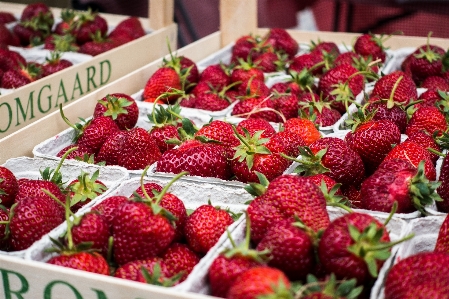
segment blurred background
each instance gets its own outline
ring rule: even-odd
[[[406,0],[348,0],[344,1],[332,0],[258,0],[258,17],[259,27],[273,27],[292,28],[313,31],[323,31],[389,34],[396,34],[400,33],[411,36],[427,36],[431,31],[433,37],[449,38],[449,0],[428,1]],[[181,47],[209,34],[219,30],[219,0],[175,0],[175,21],[179,26],[178,42]],[[41,0],[46,4],[55,7],[85,10],[90,7],[94,10],[115,14],[147,17],[148,11],[148,0]],[[17,0],[6,2],[25,3],[31,3],[36,1]]]

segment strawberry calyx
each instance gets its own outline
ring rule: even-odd
[[[280,280],[276,283],[271,285],[271,293],[257,296],[257,299],[293,299],[293,293],[291,289],[287,287],[283,280],[279,279]]]
[[[310,147],[305,146],[303,147],[299,147],[300,154],[300,158],[291,157],[281,153],[281,156],[291,161],[297,162],[298,164],[294,170],[294,173],[300,174],[304,176],[308,176],[325,173],[331,171],[321,163],[322,159],[327,152],[327,148],[321,149],[315,154],[311,151]]]
[[[242,128],[245,136],[243,136],[237,132],[235,126],[232,126],[235,135],[241,142],[239,146],[233,147],[236,151],[232,159],[236,159],[240,162],[246,161],[249,170],[251,170],[253,166],[255,154],[271,154],[271,152],[265,145],[269,140],[269,138],[260,138],[264,131],[262,130],[255,132],[252,137],[249,132],[246,128]]]
[[[436,181],[434,182],[428,180],[425,175],[425,171],[424,167],[425,163],[423,159],[418,165],[416,174],[411,178],[409,190],[413,205],[419,211],[425,215],[429,213],[425,210],[425,206],[431,205],[434,201],[442,201],[442,199],[435,190],[441,185],[441,182]]]
[[[331,103],[329,101],[325,101],[323,98],[323,94],[321,92],[319,99],[317,99],[314,92],[310,90],[310,95],[311,93],[312,97],[311,101],[301,102],[299,102],[300,107],[301,105],[301,110],[317,111],[322,114],[323,109],[328,108],[326,109],[331,109],[332,107]]]
[[[295,292],[295,299],[299,299],[316,294],[321,294],[325,295],[329,298],[336,299],[356,299],[361,294],[363,290],[363,286],[357,286],[357,280],[353,278],[348,280],[337,280],[335,274],[331,273],[328,278],[324,281],[319,280],[313,274],[308,274],[306,279],[306,283],[299,288],[297,292]]]
[[[354,133],[358,127],[362,126],[361,125],[373,120],[374,117],[377,112],[377,109],[372,110],[367,113],[365,108],[370,104],[368,103],[362,107],[357,109],[357,112],[352,114],[345,122],[345,124],[351,127],[351,131]]]
[[[153,126],[159,127],[163,127],[167,125],[172,125],[177,127],[182,121],[183,117],[180,115],[181,111],[181,107],[177,101],[174,105],[168,105],[166,109],[163,105],[157,105],[157,100],[153,107],[151,115],[149,114],[147,115],[149,122],[153,124]]]
[[[257,197],[263,195],[266,191],[269,184],[269,181],[264,174],[257,171],[255,171],[255,173],[259,179],[259,183],[253,182],[248,183],[244,188],[245,190],[246,191],[254,197]]]
[[[128,114],[128,110],[124,108],[131,106],[134,103],[125,97],[114,96],[109,94],[104,98],[97,101],[99,103],[105,107],[106,109],[103,115],[105,116],[109,116],[114,120],[116,120],[119,115],[124,114]]]
[[[245,235],[245,241],[237,245],[233,239],[228,229],[226,231],[227,235],[232,247],[224,249],[221,253],[228,259],[230,259],[233,257],[242,257],[250,259],[264,265],[267,261],[271,250],[265,249],[260,251],[250,248],[250,219],[247,214],[245,218],[246,222]]]
[[[320,189],[322,192],[326,200],[326,205],[331,206],[339,207],[349,212],[352,212],[352,210],[349,206],[350,202],[348,198],[346,196],[337,194],[337,193],[340,188],[342,184],[340,183],[335,184],[335,185],[329,190],[327,185],[325,181],[321,179]]]
[[[71,199],[70,205],[73,206],[79,202],[83,202],[87,200],[91,200],[95,198],[99,195],[105,192],[108,188],[103,184],[99,183],[98,178],[99,174],[99,170],[95,171],[90,177],[88,173],[81,170],[81,174],[78,177],[77,181],[74,183],[69,185],[69,190],[75,194]]]
[[[74,35],[69,33],[66,34],[62,35],[60,35],[54,34],[52,43],[54,44],[54,47],[56,51],[65,52],[70,52],[68,51],[74,52],[78,52],[79,48],[76,44],[76,40]]]
[[[141,272],[146,283],[153,285],[167,287],[171,287],[177,284],[183,276],[184,275],[184,271],[182,271],[176,274],[171,277],[166,277],[163,275],[161,267],[159,262],[155,263],[152,270],[153,270],[151,274],[148,271],[145,267],[141,267]]]
[[[49,35],[51,33],[51,29],[54,22],[53,16],[51,12],[50,11],[45,13],[41,12],[36,16],[35,16],[30,19],[22,21],[19,23],[23,26],[30,29],[40,31],[44,33],[44,37]]]
[[[306,90],[309,87],[313,87],[315,83],[313,74],[312,74],[310,68],[309,70],[305,68],[298,72],[291,70],[289,71],[289,75],[292,77],[288,79],[290,80],[298,85],[302,90]]]
[[[420,59],[422,58],[426,60],[430,63],[441,60],[443,57],[439,54],[432,50],[430,46],[430,38],[432,34],[432,32],[429,32],[427,39],[426,49],[420,48],[419,53],[413,55],[417,58]]]
[[[74,138],[72,140],[75,144],[77,141],[82,135],[87,126],[90,124],[91,120],[86,121],[85,119],[81,118],[80,117],[81,122],[79,123],[72,124],[64,114],[63,112],[62,105],[61,103],[59,106],[60,114],[66,124],[75,130]]]
[[[62,156],[60,160],[55,169],[51,169],[50,167],[46,167],[44,170],[40,170],[40,173],[43,180],[52,182],[56,184],[61,190],[64,190],[63,185],[67,182],[63,182],[62,178],[62,174],[60,170],[65,160],[69,154],[78,149],[78,147],[73,147],[69,149],[62,155]]]
[[[89,7],[87,11],[77,12],[73,19],[72,25],[74,29],[78,30],[86,23],[94,21],[95,18],[98,13],[91,11],[93,10]]]

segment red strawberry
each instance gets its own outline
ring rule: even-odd
[[[231,83],[231,79],[230,77],[229,70],[225,65],[220,63],[221,64],[213,64],[206,67],[201,73],[198,83],[203,82],[212,85],[214,88],[219,89],[223,88]]]
[[[432,136],[422,131],[417,131],[408,135],[406,140],[412,141],[418,144],[427,149],[432,148],[434,151],[441,152],[441,148]],[[433,161],[435,165],[438,159],[439,159],[439,155],[436,154],[430,151],[429,151],[432,161]]]
[[[137,122],[139,115],[139,109],[135,100],[130,96],[126,94],[120,93],[113,93],[106,96],[99,100],[94,110],[93,117],[106,116],[112,118],[117,125],[119,129],[123,130],[128,129],[133,129]]]
[[[329,223],[329,216],[326,209],[326,201],[323,194],[317,186],[312,182],[305,178],[294,175],[282,175],[270,182],[265,193],[255,198],[248,207],[248,214],[251,221],[251,240],[257,244],[263,237],[268,229],[276,222],[283,219],[292,219],[296,216],[307,226],[311,228],[315,231],[326,228]]]
[[[46,14],[51,13],[51,11],[49,7],[44,3],[40,2],[35,2],[37,3],[33,3],[26,5],[22,12],[20,19],[20,21],[30,20],[34,17],[38,16],[41,14]]]
[[[312,41],[310,49],[310,52],[319,56],[330,55],[334,57],[336,57],[340,55],[340,51],[336,43],[331,41],[320,41],[320,39],[317,43]]]
[[[231,75],[231,82],[244,82],[252,78],[255,80],[264,81],[264,76],[263,71],[250,61],[250,62],[240,59],[238,65],[233,68]]]
[[[434,298],[444,298],[449,296],[449,285],[447,280],[448,274],[448,270],[445,266],[447,261],[449,261],[449,255],[445,252],[421,252],[402,259],[388,271],[385,281],[385,299]],[[410,286],[419,284],[420,288],[410,288]]]
[[[156,285],[165,286],[174,286],[173,281],[169,277],[169,273],[165,264],[163,260],[159,257],[154,257],[146,259],[131,261],[119,267],[116,271],[114,275],[115,277],[123,279]],[[144,277],[144,270],[150,277]]]
[[[99,274],[106,275],[110,275],[110,271],[109,266],[105,258],[98,253],[94,252],[93,253],[87,252],[79,252],[71,254],[56,256],[50,259],[47,263],[60,266],[76,269]]]
[[[195,137],[203,136],[209,139],[215,140],[221,142],[224,146],[231,147],[231,148],[239,145],[239,140],[234,134],[233,128],[231,124],[227,122],[220,120],[215,119],[201,128],[195,133]]]
[[[430,76],[425,79],[424,80],[421,85],[421,88],[431,89],[435,89],[447,92],[449,91],[449,84],[443,77],[437,76]]]
[[[308,274],[312,272],[314,264],[314,252],[313,241],[306,231],[300,227],[296,227],[291,219],[287,219],[273,224],[271,228],[268,229],[266,233],[255,248],[260,251],[265,250],[271,250],[269,257],[268,265],[281,270],[292,280],[304,279]]]
[[[108,38],[102,35],[98,30],[91,38],[91,40],[85,42],[80,46],[78,51],[81,53],[93,56],[96,56],[108,51],[130,40],[122,42],[117,42],[117,39]]]
[[[198,255],[190,249],[187,245],[179,243],[173,243],[162,255],[162,259],[166,265],[168,276],[174,276],[178,274],[182,273],[182,276],[179,281],[180,282],[184,281],[193,269],[195,265],[199,263],[200,259]]]
[[[441,252],[448,253],[449,251],[449,234],[448,236],[449,229],[448,224],[449,226],[449,218],[446,214],[439,230],[437,240],[435,245],[434,252]]]
[[[340,113],[345,113],[349,104],[348,99],[354,100],[357,95],[364,89],[364,76],[355,68],[348,64],[342,64],[331,69],[322,76],[318,84],[318,90],[323,93],[323,98],[327,98]]]
[[[422,102],[417,103],[412,107],[417,108],[424,106],[428,107],[435,106],[443,108],[440,102],[442,101],[443,103],[447,101],[444,96],[446,94],[442,92],[435,89],[429,89],[425,91],[418,97],[418,100],[421,100]]]
[[[298,53],[299,46],[295,39],[283,28],[271,28],[267,34],[264,38],[265,42],[264,45],[268,44],[273,46],[276,51],[281,51],[286,53],[290,59],[294,57]]]
[[[6,207],[10,207],[14,202],[19,189],[18,181],[14,173],[4,166],[0,166],[0,200],[2,205]]]
[[[9,46],[7,45],[16,46],[20,46],[20,42],[17,38],[4,24],[0,23],[0,45],[2,45]]]
[[[178,127],[180,127],[182,123],[182,119],[178,117],[181,111],[180,105],[176,104],[165,108],[161,105],[155,106],[152,111],[151,115],[148,115],[148,119],[153,125],[153,126],[148,133],[152,136],[161,152],[162,154],[166,151],[175,147],[177,143],[169,143],[166,141],[173,140],[181,140],[181,137],[178,131]]]
[[[292,92],[288,93],[280,93],[276,91],[272,93],[272,99],[275,103],[275,109],[280,112],[281,116],[279,117],[284,120],[284,119],[287,120],[298,116],[298,111],[299,107],[298,102],[298,97],[293,93]]]
[[[334,273],[337,279],[350,279],[355,278],[358,284],[362,285],[377,277],[379,269],[390,254],[389,248],[384,246],[391,244],[388,232],[383,224],[368,214],[356,213],[349,213],[332,221],[325,230],[319,242],[318,252],[319,258],[327,273]],[[381,245],[385,245],[380,249],[375,248]]]
[[[386,56],[384,43],[386,39],[383,35],[377,36],[373,34],[363,34],[358,36],[354,44],[354,51],[359,54],[365,57],[371,56],[372,60],[380,59],[381,62],[385,62]]]
[[[252,136],[258,131],[264,131],[261,135],[262,138],[269,138],[273,136],[276,132],[272,125],[267,121],[263,119],[259,118],[249,118],[251,119],[247,119],[240,121],[236,127],[238,133],[242,135],[243,134],[244,134],[243,128],[245,128],[250,134]]]
[[[19,71],[13,70],[8,70],[3,74],[0,87],[2,88],[9,89],[19,88],[32,82],[30,79],[22,75]]]
[[[73,65],[74,64],[70,61],[65,59],[62,59],[60,54],[57,52],[51,52],[51,57],[46,59],[46,64],[45,62],[42,66],[43,76],[48,76],[59,71],[60,71]]]
[[[104,37],[107,33],[108,25],[106,19],[101,16],[97,13],[93,13],[91,10],[84,12],[80,12],[75,22],[74,28],[75,28],[73,32],[76,38],[77,43],[81,45],[87,42],[92,41],[92,36],[98,33],[99,35]]]
[[[191,59],[184,56],[181,56],[176,59],[179,59],[180,71],[181,75],[185,77],[185,90],[190,90],[194,85],[198,83],[199,79],[199,72],[196,63],[192,60]]]
[[[70,51],[73,52],[77,52],[79,51],[79,47],[76,43],[75,37],[70,33],[65,33],[62,35],[53,34],[47,37],[44,41],[44,49],[55,51],[66,52]]]
[[[413,81],[410,76],[405,73],[401,71],[395,71],[395,72],[382,76],[375,84],[372,92],[371,97],[377,96],[381,99],[387,99],[392,98],[393,101],[406,105],[410,102],[416,100],[418,97],[417,92],[416,85]]]
[[[10,235],[8,232],[7,227],[9,230],[8,226],[10,214],[10,210],[5,208],[0,208],[0,221],[4,222],[6,224],[0,224],[0,250],[5,251],[9,251],[10,249]]]
[[[283,55],[277,52],[267,52],[260,54],[254,61],[254,62],[263,72],[267,73],[281,71],[285,70],[285,66],[287,62],[287,58],[286,55]]]
[[[98,163],[100,162],[104,162],[108,165],[118,165],[118,159],[121,154],[123,143],[126,139],[128,131],[123,130],[119,130],[109,135],[101,146],[98,152],[95,157],[95,161]]]
[[[299,106],[301,110],[300,112],[308,117],[312,120],[318,125],[322,127],[331,126],[335,124],[341,117],[340,113],[337,109],[333,108],[331,103],[316,94],[316,93],[311,92],[302,94],[299,98]]]
[[[434,192],[438,185],[429,181],[423,174],[424,169],[422,163],[419,164],[418,169],[406,160],[396,159],[391,159],[382,163],[376,171],[362,183],[361,190],[361,199],[362,205],[365,209],[386,212],[391,212],[394,202],[397,202],[397,213],[409,213],[418,210],[425,213],[424,206],[431,204],[435,200],[439,200],[439,196]]]
[[[390,106],[389,101],[380,100],[376,100],[376,97],[374,97],[369,100],[369,103],[366,107],[366,112],[371,113],[375,112],[375,113],[372,119],[375,120],[387,120],[391,121],[396,124],[399,129],[401,133],[405,133],[405,129],[408,121],[407,114],[402,105],[394,104]]]
[[[436,133],[440,135],[447,130],[448,127],[445,116],[437,107],[419,107],[413,114],[407,125],[406,130],[406,134],[409,135],[417,131],[422,131],[432,134]]]
[[[90,177],[89,173],[82,171],[78,178],[70,182],[67,187],[66,190],[70,196],[70,202],[71,210],[74,212],[78,211],[79,209],[92,200],[106,191],[107,189],[106,185],[98,179],[99,173],[98,170],[91,175]]]
[[[408,65],[413,79],[417,85],[424,81],[427,77],[432,76],[437,76],[441,74],[443,70],[443,57],[445,54],[445,50],[439,46],[430,44],[429,42],[430,36],[429,37],[426,45],[423,45],[417,48],[412,54]]]
[[[18,20],[16,18],[11,12],[1,11],[0,14],[0,23],[3,24],[7,24]]]
[[[293,118],[287,120],[284,124],[284,130],[290,132],[296,133],[305,141],[306,145],[309,145],[321,138],[321,134],[312,121],[308,119],[304,118]]]
[[[51,200],[51,197],[45,193],[42,189],[48,190],[51,193],[62,202],[65,202],[65,196],[58,185],[54,182],[49,180],[35,179],[30,179],[22,178],[18,180],[18,186],[19,188],[15,198],[15,202],[19,202],[29,197],[43,197]]]
[[[182,90],[181,79],[179,75],[173,68],[167,67],[161,67],[150,77],[145,86],[143,96],[144,101],[149,102],[156,102],[161,94],[175,90]],[[162,101],[170,102],[176,99],[178,96],[169,96],[169,97],[159,99]]]
[[[249,118],[262,118],[268,121],[273,122],[279,122],[279,117],[275,110],[275,102],[268,97],[263,98],[261,97],[249,97],[251,98],[242,99],[234,106],[231,115],[238,117]]]
[[[399,128],[392,122],[388,120],[371,120],[372,115],[364,116],[362,111],[359,109],[359,119],[354,121],[356,122],[351,131],[346,134],[345,140],[349,147],[359,154],[364,163],[367,172],[372,173],[379,166],[386,156],[391,150],[393,146],[401,142],[401,134]]]
[[[354,279],[337,281],[335,276],[332,272],[326,279],[325,281],[318,280],[315,276],[311,275],[307,276],[307,283],[302,286],[300,294],[297,293],[296,296],[301,295],[300,299],[338,299],[355,298],[359,298],[359,295],[363,297],[363,286],[356,287],[357,281]]]
[[[109,37],[111,38],[117,36],[123,35],[131,37],[132,39],[136,39],[145,35],[145,31],[140,21],[137,17],[129,17],[118,23],[116,27],[109,33]]]
[[[228,96],[228,90],[234,86],[232,85],[228,85],[219,90],[211,89],[207,91],[199,93],[196,96],[195,104],[195,108],[210,111],[220,111],[225,109],[231,105],[232,101]]]
[[[253,49],[257,47],[258,42],[256,37],[249,35],[245,35],[236,40],[232,50],[231,62],[237,62],[239,58],[245,60],[249,57],[254,58],[256,58],[257,53]]]
[[[40,196],[22,198],[13,209],[13,214],[10,218],[11,248],[14,251],[27,249],[31,245],[64,221],[64,215],[59,204],[52,198]]]
[[[109,227],[111,227],[114,216],[115,210],[119,208],[119,206],[120,206],[129,200],[126,196],[123,196],[118,195],[114,196],[110,196],[106,198],[96,205],[92,207],[92,211],[96,211],[97,212],[104,217],[107,222]]]
[[[187,242],[191,249],[200,254],[206,254],[218,241],[222,234],[226,231],[227,227],[233,223],[234,221],[228,212],[217,207],[207,204],[208,205],[203,205],[195,209],[195,210],[187,219],[184,230]]]
[[[323,69],[323,63],[320,63],[322,60],[320,55],[316,55],[315,53],[305,53],[294,57],[288,68],[289,72],[296,71],[294,72],[300,73],[305,69],[315,76],[321,74]]]
[[[300,153],[299,148],[305,146],[306,146],[305,141],[297,134],[292,132],[284,131],[279,131],[281,132],[276,132],[271,138],[271,140],[275,142],[280,143],[285,147],[285,153],[289,156],[297,157]]]
[[[436,178],[436,170],[429,152],[424,148],[418,144],[410,140],[409,141],[405,141],[395,146],[387,155],[384,160],[385,162],[391,159],[400,158],[408,161],[417,168],[420,161],[424,160],[425,164],[424,167],[424,174],[430,181],[434,181]]]
[[[261,266],[252,268],[242,273],[230,288],[227,297],[229,299],[250,299],[261,298],[258,296],[280,296],[277,298],[288,296],[290,293],[289,289],[290,287],[290,282],[283,272],[275,268]]]
[[[103,144],[109,136],[119,130],[119,129],[115,122],[111,118],[104,116],[100,116],[89,121],[84,129],[82,133],[77,140],[77,144],[84,146],[96,153],[98,152]]]
[[[135,127],[128,132],[125,137],[121,150],[122,154],[118,158],[118,165],[122,166],[129,170],[133,170],[144,169],[145,167],[154,163],[160,159],[162,155],[155,141],[145,129],[139,127]]]
[[[89,242],[91,245],[89,249],[93,249],[98,251],[105,257],[107,257],[108,247],[109,243],[110,231],[108,223],[105,217],[95,212],[90,212],[81,216],[81,217],[71,228],[72,232],[73,243],[75,246],[80,244]]]
[[[441,184],[437,189],[438,194],[442,197],[442,201],[437,201],[436,203],[438,210],[446,213],[449,212],[449,160],[446,155],[443,159],[440,170],[439,182],[441,182]]]

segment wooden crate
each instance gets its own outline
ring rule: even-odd
[[[175,49],[177,45],[177,26],[173,21],[173,0],[164,1],[151,0],[150,4],[154,13],[148,18],[141,18],[142,25],[150,33],[145,36],[130,42],[112,50],[94,57],[87,61],[75,65],[50,76],[43,78],[32,83],[16,89],[11,93],[0,95],[0,138],[3,138],[38,120],[44,116],[58,110],[59,103],[65,104],[73,102],[93,91],[167,54],[168,52],[167,41]],[[23,9],[23,5],[0,2],[1,11],[9,11],[18,15]],[[127,16],[105,14],[105,18],[111,26],[117,25],[120,21],[124,20]],[[61,9],[53,9],[55,17],[60,14]]]

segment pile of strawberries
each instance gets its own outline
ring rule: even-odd
[[[0,234],[1,238],[0,249],[4,251],[18,251],[26,249],[65,220],[64,207],[67,203],[69,212],[74,213],[83,206],[107,190],[107,186],[98,179],[99,171],[91,175],[82,170],[77,179],[67,182],[63,182],[62,175],[60,168],[64,160],[63,158],[56,169],[45,168],[40,170],[42,176],[36,179],[24,178],[16,178],[13,172],[4,166],[0,166],[0,194],[1,206],[0,213],[1,217]]]
[[[95,56],[145,35],[145,32],[138,18],[131,17],[120,22],[109,34],[107,21],[100,15],[91,11],[81,12],[66,10],[61,11],[61,22],[55,25],[55,19],[51,10],[46,4],[38,2],[27,5],[22,12],[20,20],[16,20],[13,15],[5,12],[1,14],[0,25],[0,87],[8,89],[17,88],[71,66],[72,62],[61,58],[61,52],[77,52]],[[28,62],[16,52],[10,50],[7,46],[26,47],[32,47],[42,45],[45,49],[52,50],[52,54],[43,65],[36,62]],[[10,31],[5,25],[13,22],[17,22]]]
[[[176,285],[185,280],[199,260],[212,248],[238,215],[233,214],[226,210],[207,204],[201,205],[188,213],[183,201],[179,197],[168,191],[170,187],[183,173],[164,186],[150,181],[142,183],[131,196],[117,195],[104,198],[88,212],[72,221],[68,220],[68,228],[66,234],[57,240],[55,248],[57,254],[50,258],[48,263],[140,282],[168,287]]]

